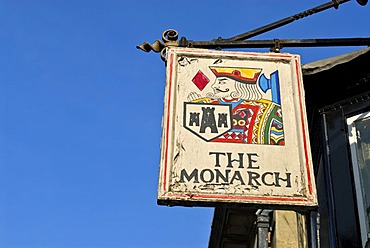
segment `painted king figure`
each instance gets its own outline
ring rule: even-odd
[[[280,93],[278,71],[273,72],[268,80],[261,71],[263,69],[209,66],[210,69],[216,77],[215,82],[211,85],[213,92],[209,92],[205,97],[195,92],[191,92],[188,96],[188,101],[192,103],[205,104],[209,106],[214,104],[217,109],[217,105],[231,105],[231,127],[225,132],[208,141],[211,142],[218,142],[237,143],[254,144],[277,145],[284,145],[284,137],[283,120],[280,97]]]

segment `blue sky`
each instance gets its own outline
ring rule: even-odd
[[[152,43],[167,29],[174,29],[189,40],[210,40],[220,36],[227,38],[259,27],[325,3],[325,1],[267,0],[230,1],[210,0],[199,1],[59,0],[0,0],[0,229],[0,247],[9,248],[156,248],[207,247],[214,208],[194,207],[169,207],[156,205],[165,76],[165,66],[158,53],[144,53],[135,47],[145,41]],[[254,38],[259,39],[347,38],[370,37],[370,5],[361,6],[353,0],[335,9],[329,9]],[[282,52],[301,54],[302,64],[360,49],[364,47],[336,47],[332,48],[284,48]],[[258,49],[264,53],[268,49]]]

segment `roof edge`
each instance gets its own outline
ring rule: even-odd
[[[370,52],[370,47],[367,47],[367,48],[355,51],[355,52],[348,53],[333,57],[316,61],[306,64],[302,65],[302,69],[303,75],[310,75],[314,74],[331,69],[332,68],[337,65],[346,63],[360,56],[369,52]]]

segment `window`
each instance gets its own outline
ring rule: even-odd
[[[354,177],[357,201],[360,227],[361,229],[361,239],[364,248],[370,237],[370,112],[366,112],[349,118],[347,120],[349,140]]]

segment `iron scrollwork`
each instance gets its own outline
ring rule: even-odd
[[[166,61],[165,60],[165,56],[166,47],[171,46],[179,46],[179,42],[177,42],[178,37],[178,33],[177,31],[172,29],[167,29],[169,30],[165,30],[162,34],[162,40],[157,40],[153,43],[151,44],[147,42],[145,42],[141,45],[136,47],[144,52],[148,52],[153,51],[157,53],[160,53],[162,60]]]

